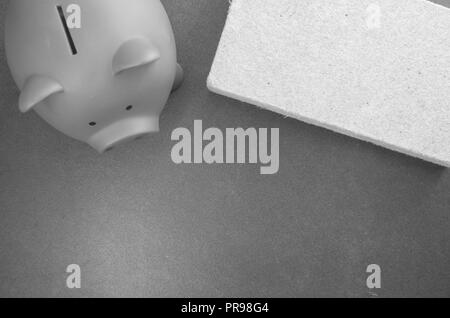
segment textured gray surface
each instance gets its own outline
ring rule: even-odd
[[[184,65],[187,77],[184,85],[170,100],[161,122],[161,133],[100,156],[86,146],[55,131],[34,114],[21,115],[16,108],[18,93],[7,70],[3,53],[0,57],[0,273],[0,296],[286,296],[370,296],[365,284],[367,264],[376,263],[383,267],[382,289],[376,292],[380,296],[450,296],[450,172],[434,165],[246,105],[208,92],[205,84],[227,13],[228,0],[164,0],[178,39],[180,62]],[[280,172],[273,176],[261,176],[257,166],[177,166],[170,160],[170,133],[177,127],[192,127],[194,119],[202,119],[205,127],[280,127]],[[73,262],[82,266],[82,289],[66,290],[66,266]],[[0,7],[3,21],[5,4],[2,0]]]

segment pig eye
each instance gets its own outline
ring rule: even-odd
[[[130,111],[134,108],[132,107],[134,106],[130,105],[125,108],[127,111]]]
[[[89,126],[93,127],[97,125],[97,123],[95,122],[91,122],[90,121]]]

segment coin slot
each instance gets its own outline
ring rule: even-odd
[[[78,52],[72,36],[69,28],[67,24],[67,22],[66,18],[64,14],[64,11],[61,5],[58,5],[57,8],[58,13],[60,17],[63,27],[65,33],[70,47],[71,51],[73,55],[77,55]]]

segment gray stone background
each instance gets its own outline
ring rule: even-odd
[[[163,0],[173,24],[177,39],[180,61],[186,72],[186,80],[182,88],[172,96],[162,117],[160,134],[141,140],[100,156],[87,146],[64,136],[49,126],[35,114],[21,115],[17,108],[18,91],[9,75],[3,51],[3,26],[1,32],[0,85],[0,297],[102,297],[106,296],[191,297],[369,297],[374,295],[366,287],[366,266],[374,262],[382,267],[382,288],[374,292],[381,297],[450,296],[450,171],[437,166],[290,119],[208,92],[205,83],[227,14],[228,0]],[[261,176],[257,165],[174,165],[170,158],[172,130],[179,127],[192,128],[194,119],[202,119],[205,127],[280,127],[280,167],[278,175]],[[77,290],[66,289],[66,265],[78,263],[82,270],[82,288]],[[2,0],[0,6],[0,23],[4,21],[6,1]],[[435,1],[450,7],[450,0]]]

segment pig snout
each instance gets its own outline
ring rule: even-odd
[[[126,118],[113,123],[103,128],[97,132],[88,140],[88,144],[100,153],[103,153],[119,145],[141,137],[148,134],[159,132],[159,117],[138,117],[136,118]]]

